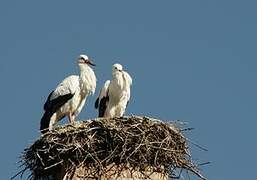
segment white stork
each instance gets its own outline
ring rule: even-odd
[[[90,66],[96,66],[86,55],[80,55],[78,59],[78,64],[80,71],[80,75],[72,75],[67,77],[57,86],[55,90],[50,93],[44,105],[44,109],[45,111],[43,116],[41,119],[41,124],[40,129],[42,133],[52,129],[54,124],[56,123],[66,116],[68,116],[69,122],[73,122],[82,109],[85,103],[87,96],[91,94],[94,94],[96,86],[96,77],[94,72]]]
[[[107,80],[104,85],[99,94],[99,96],[96,100],[95,105],[96,110],[98,107],[99,111],[99,117],[122,117],[124,114],[128,103],[130,98],[130,88],[132,84],[132,79],[129,74],[125,71],[123,69],[122,65],[118,64],[114,64],[112,68],[112,80]]]

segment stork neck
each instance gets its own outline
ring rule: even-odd
[[[113,79],[119,79],[121,74],[119,73],[121,72],[113,72],[112,75]]]
[[[123,83],[122,72],[116,72],[112,74],[113,76],[113,80],[115,81],[117,86],[120,86],[121,89],[123,87]]]
[[[82,77],[86,75],[89,69],[92,69],[87,65],[82,65],[84,66],[79,66],[80,68],[80,77]]]
[[[83,65],[85,66],[80,66],[80,76],[79,74],[80,82],[80,86],[83,94],[84,93],[89,92],[94,93],[95,91],[96,83],[96,79],[93,69],[88,65]]]

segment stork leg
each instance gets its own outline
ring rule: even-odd
[[[53,131],[53,127],[56,123],[57,119],[57,115],[58,114],[54,113],[50,120],[49,127],[50,132],[52,129]]]
[[[73,113],[69,113],[68,115],[68,119],[70,123],[74,123],[75,121],[75,115]]]
[[[72,122],[75,122],[76,121],[75,116],[73,113],[72,118]]]
[[[69,123],[72,123],[73,121],[72,117],[72,113],[69,113],[68,116]]]
[[[55,125],[54,121],[50,120],[49,127],[49,131],[52,131],[53,129],[54,123]]]
[[[125,112],[125,108],[127,108],[122,105],[121,105],[116,108],[116,112],[115,113],[117,117],[123,117],[123,116]]]

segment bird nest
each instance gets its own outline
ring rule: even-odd
[[[30,170],[30,174],[29,179],[35,180],[46,179],[64,167],[66,174],[73,174],[79,166],[87,169],[84,178],[91,177],[100,177],[104,174],[112,173],[118,175],[123,171],[130,171],[131,174],[136,171],[142,173],[142,175],[147,176],[144,172],[149,169],[154,173],[159,173],[165,176],[174,177],[179,170],[185,170],[191,172],[204,180],[204,178],[200,173],[196,165],[192,162],[188,147],[186,138],[182,134],[182,130],[174,125],[174,123],[165,123],[158,120],[146,117],[136,116],[128,116],[130,117],[115,118],[109,119],[101,118],[93,120],[84,121],[57,127],[52,131],[45,133],[29,147],[24,150],[21,161],[24,168],[19,174],[23,174],[26,170]]]

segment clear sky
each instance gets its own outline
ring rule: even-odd
[[[178,119],[188,122],[188,126],[197,128],[186,135],[195,142],[210,150],[205,152],[193,147],[193,156],[198,159],[213,162],[209,165],[203,167],[203,172],[210,180],[249,179],[256,179],[256,161],[257,143],[256,139],[257,113],[256,109],[257,95],[257,0],[251,0],[183,0],[155,1],[151,0],[129,1],[88,1],[84,0],[72,1],[65,0],[59,1],[46,0],[42,1],[6,1],[0,1],[0,104],[1,122],[0,139],[1,143],[0,164],[0,180],[8,179],[18,171],[17,163],[21,151],[39,137],[39,122],[43,112],[42,107],[49,93],[65,76],[77,73],[78,69],[76,59],[79,54],[86,54],[92,58],[98,66],[94,69],[98,77],[97,92],[105,80],[111,78],[111,65],[117,62],[121,63],[133,78],[132,98],[128,108],[127,114],[147,115],[166,120],[173,120]],[[96,117],[97,113],[92,107],[96,96],[90,96],[78,119],[86,119]]]

